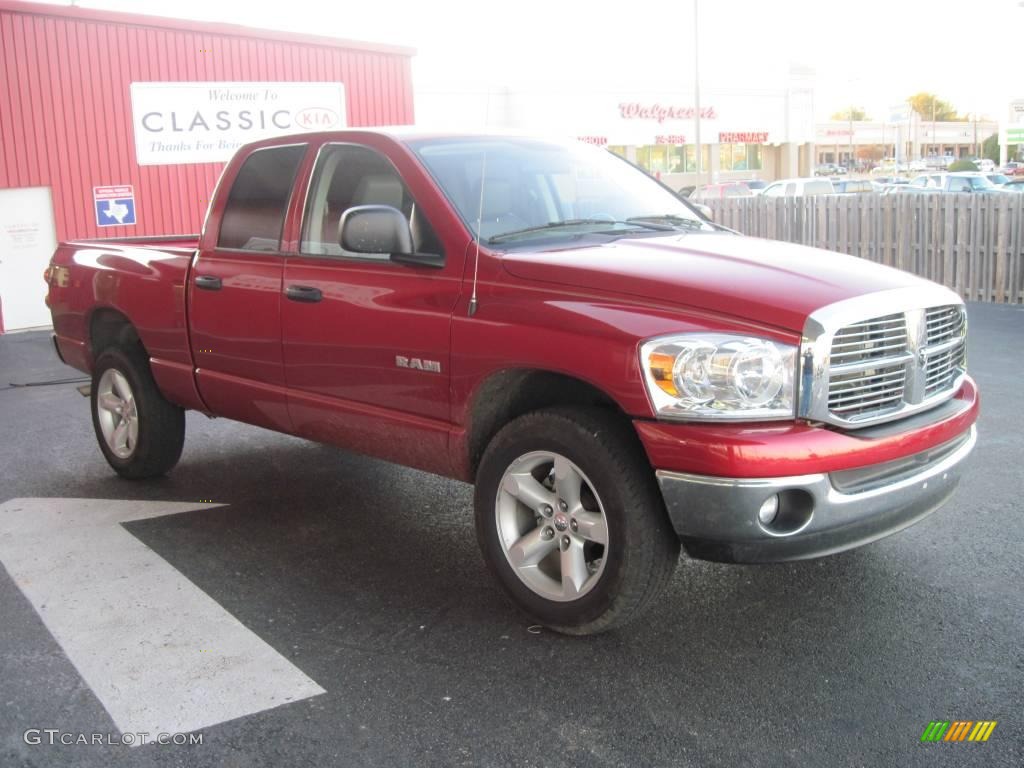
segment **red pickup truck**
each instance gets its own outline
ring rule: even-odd
[[[66,363],[92,375],[92,416],[100,448],[113,470],[130,479],[169,472],[181,455],[188,408],[289,433],[475,484],[476,534],[491,571],[510,598],[534,620],[566,633],[595,633],[635,617],[670,580],[681,546],[693,557],[733,562],[770,562],[822,556],[870,542],[921,520],[950,497],[974,441],[979,395],[965,369],[966,315],[958,295],[909,274],[836,253],[740,236],[709,221],[653,178],[611,154],[586,145],[525,138],[352,130],[267,140],[243,148],[225,169],[199,239],[63,242],[47,272],[57,352]]]

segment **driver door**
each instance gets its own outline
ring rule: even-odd
[[[343,213],[353,205],[390,205],[403,213],[410,224],[417,253],[443,253],[441,243],[389,158],[377,149],[354,143],[328,143],[320,149],[311,179],[298,250],[285,260],[282,311],[282,338],[289,411],[296,434],[418,467],[437,470],[439,461],[448,461],[451,314],[460,292],[462,260],[449,255],[441,269],[397,264],[384,255],[356,254],[341,249],[339,225]]]

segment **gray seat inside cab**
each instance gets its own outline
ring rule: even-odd
[[[438,239],[411,197],[407,192],[401,179],[394,173],[367,174],[360,179],[353,193],[350,207],[369,205],[381,205],[393,207],[403,213],[409,221],[414,251],[422,253],[442,253]],[[343,211],[332,210],[328,225],[331,229],[327,234],[330,243],[337,242],[339,235],[340,218]]]
[[[401,181],[397,176],[389,174],[365,175],[359,182],[353,195],[352,206],[371,205],[384,205],[393,207],[405,213],[404,207],[405,201],[404,187]]]

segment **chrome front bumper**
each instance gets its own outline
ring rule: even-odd
[[[973,425],[968,432],[932,450],[893,462],[842,472],[771,478],[726,478],[660,471],[656,473],[673,526],[690,555],[703,559],[731,562],[769,562],[814,558],[861,546],[908,527],[934,511],[949,499],[959,482],[962,463],[976,444],[976,429]],[[765,501],[778,494],[779,508],[777,519],[767,526],[759,522],[758,513]]]

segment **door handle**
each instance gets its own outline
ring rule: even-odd
[[[220,290],[222,287],[222,281],[220,277],[201,275],[196,277],[194,283],[197,288],[205,290]]]
[[[322,290],[311,286],[291,285],[287,287],[285,294],[287,298],[294,301],[309,303],[315,303],[322,301]]]

